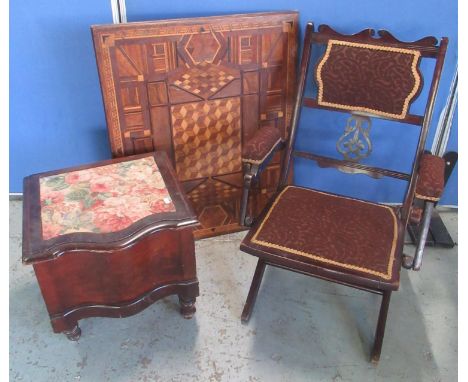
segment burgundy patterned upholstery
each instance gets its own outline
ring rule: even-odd
[[[382,205],[288,185],[277,197],[264,218],[259,220],[241,244],[241,249],[247,252],[257,251],[302,262],[335,271],[342,272],[371,280],[383,288],[398,289],[400,248],[402,228],[395,209]]]
[[[279,131],[277,128],[270,126],[264,126],[256,131],[254,135],[244,146],[242,152],[242,161],[248,163],[259,164],[263,162],[266,158],[274,149],[281,141],[281,136]]]
[[[400,119],[405,117],[409,109],[409,105],[419,91],[422,84],[417,67],[421,53],[416,50],[403,49],[380,45],[356,43],[333,40],[329,40],[326,53],[317,67],[316,78],[318,85],[318,103],[325,106],[342,109],[369,112],[373,114]]]
[[[419,173],[416,189],[416,197],[420,199],[431,201],[438,201],[443,193],[445,180],[444,178],[445,168],[445,161],[443,158],[430,154],[423,154],[420,163]]]

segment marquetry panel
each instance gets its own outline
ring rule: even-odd
[[[222,65],[214,65],[207,62],[203,62],[191,68],[182,68],[169,76],[168,79],[169,85],[203,98],[210,98],[215,94],[239,77],[239,70],[230,68]]]
[[[241,171],[241,141],[240,118],[240,102],[239,97],[184,104],[173,106],[171,111],[176,168],[180,181]]]
[[[297,48],[297,12],[280,12],[274,13],[253,14],[96,26],[92,28],[112,152],[114,156],[130,155],[151,150],[163,150],[167,152],[183,185],[199,216],[202,227],[195,236],[202,237],[240,229],[237,224],[242,186],[241,154],[243,145],[262,125],[270,125],[279,129],[283,137],[287,138],[293,105]],[[274,191],[278,176],[278,156],[276,156],[252,195],[252,211],[259,212],[265,203],[265,196]]]
[[[168,103],[168,98],[166,86],[166,82],[161,81],[159,82],[148,83],[147,88],[148,92],[149,102],[151,106],[155,106],[164,105]]]

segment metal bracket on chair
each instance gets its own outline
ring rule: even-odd
[[[403,259],[402,266],[407,269],[411,269],[416,271],[420,270],[422,264],[423,254],[429,230],[432,214],[434,207],[435,203],[431,202],[425,202],[425,206],[422,221],[422,228],[419,240],[416,251],[415,256],[413,257],[407,255],[403,255]]]

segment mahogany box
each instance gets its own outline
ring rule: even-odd
[[[196,216],[183,193],[165,152],[158,152],[104,161],[89,165],[33,175],[24,179],[23,232],[23,263],[32,264],[48,311],[54,332],[63,332],[69,339],[77,340],[81,333],[78,323],[80,319],[94,316],[123,317],[135,314],[162,297],[174,294],[178,295],[183,316],[189,319],[195,311],[195,299],[199,294],[194,248],[193,230],[198,224]]]

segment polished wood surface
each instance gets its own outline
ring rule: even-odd
[[[400,172],[372,166],[363,165],[354,161],[344,160],[340,160],[338,159],[301,151],[294,151],[294,156],[297,157],[313,160],[321,167],[335,167],[341,169],[346,169],[348,172],[351,168],[354,173],[362,173],[374,178],[378,179],[384,176],[390,177],[402,180],[410,180],[410,174]]]
[[[78,320],[93,316],[123,317],[135,314],[161,298],[173,294],[179,295],[182,316],[189,318],[195,313],[194,302],[199,293],[196,271],[193,231],[197,224],[196,217],[185,197],[165,153],[159,152],[101,162],[76,168],[34,175],[25,179],[23,234],[23,263],[32,264],[55,332],[63,332],[69,339],[77,340],[81,332],[78,326]],[[44,176],[144,157],[154,156],[177,211],[151,215],[120,231],[105,234],[85,233],[71,233],[48,240],[42,240],[39,197],[39,179]]]
[[[243,181],[241,154],[243,145],[261,126],[273,126],[279,130],[283,138],[287,138],[292,112],[297,51],[297,12],[273,12],[112,25],[93,26],[92,30],[112,152],[115,157],[151,151],[165,151],[170,158],[184,189],[194,206],[201,225],[194,235],[199,238],[235,231],[241,229],[238,223]],[[257,215],[276,188],[280,170],[280,152],[264,172],[257,186],[251,194],[250,214]]]

